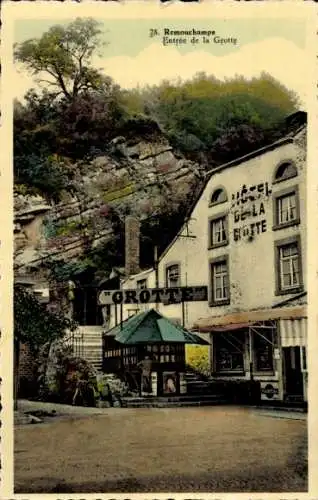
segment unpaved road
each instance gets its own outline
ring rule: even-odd
[[[197,408],[145,409],[109,409],[102,415],[70,416],[66,419],[53,418],[49,423],[16,427],[15,433],[15,493],[46,493],[169,492],[296,492],[307,491],[307,420],[273,418],[268,414],[246,408],[226,407],[202,407]]]

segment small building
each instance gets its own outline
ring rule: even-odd
[[[146,395],[164,395],[181,394],[184,388],[185,356],[185,344],[202,344],[207,343],[199,337],[175,324],[153,309],[129,317],[103,335],[103,371],[118,374],[125,379],[130,388]],[[146,364],[147,380],[146,388],[143,387],[141,372]]]
[[[307,400],[307,373],[306,350],[307,343],[306,208],[306,113],[298,113],[291,132],[276,142],[214,169],[207,174],[206,182],[196,202],[187,215],[184,226],[158,260],[157,269],[150,269],[131,275],[121,283],[123,289],[167,287],[173,289],[183,286],[208,286],[208,296],[206,301],[181,301],[177,295],[156,305],[160,313],[191,330],[211,338],[210,357],[211,376],[216,379],[236,380],[251,379],[261,381],[262,400]],[[122,320],[154,305],[145,302],[141,305],[134,300],[126,300],[121,307]],[[111,306],[110,327],[118,320],[118,306]]]

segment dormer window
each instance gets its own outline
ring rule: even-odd
[[[288,161],[284,161],[286,162],[281,163],[276,169],[273,181],[275,183],[283,181],[297,176],[298,174],[297,169],[293,163],[294,162]]]
[[[213,206],[219,204],[226,202],[228,199],[227,194],[224,188],[220,187],[217,187],[213,192],[210,201],[210,206],[213,205]]]

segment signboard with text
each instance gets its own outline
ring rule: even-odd
[[[251,241],[258,235],[267,231],[266,203],[269,199],[272,193],[271,189],[268,182],[260,182],[262,183],[249,186],[243,185],[241,189],[235,193],[232,194],[232,201],[231,208],[233,212],[233,222],[234,226],[233,231],[233,239],[235,242],[243,240]]]
[[[99,296],[99,305],[124,304],[135,304],[158,303],[174,303],[183,302],[206,301],[208,300],[208,286],[193,286],[191,287],[159,288],[148,289],[106,290],[102,291]]]

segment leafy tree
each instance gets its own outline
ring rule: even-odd
[[[14,113],[14,171],[16,183],[25,185],[32,189],[36,189],[50,199],[58,200],[62,190],[68,187],[73,175],[78,169],[77,161],[85,158],[94,156],[94,151],[105,152],[108,143],[124,123],[124,112],[118,103],[117,95],[120,88],[110,79],[105,79],[104,84],[96,91],[84,92],[71,102],[66,99],[57,99],[47,93],[39,95],[34,91],[30,91],[26,96],[26,104],[15,102]]]
[[[102,79],[100,73],[92,67],[91,61],[94,54],[102,44],[100,36],[102,32],[97,21],[91,18],[77,18],[67,26],[57,25],[53,26],[38,39],[30,39],[16,45],[14,53],[15,59],[37,78],[39,83],[43,83],[53,89],[57,96],[61,94],[72,102],[81,92],[98,88]]]
[[[67,330],[72,331],[76,328],[76,324],[71,320],[67,318],[61,313],[55,313],[48,311],[46,305],[39,302],[33,293],[27,290],[23,286],[15,285],[14,288],[14,343],[15,365],[15,401],[17,396],[19,363],[20,344],[25,343],[29,345],[33,351],[37,351],[38,348],[45,343],[63,337]]]
[[[103,83],[98,90],[92,90],[88,92],[83,92],[77,99],[72,102],[65,100],[60,101],[57,106],[58,112],[58,119],[55,124],[57,137],[57,150],[59,154],[65,155],[74,159],[81,159],[91,155],[92,150],[106,151],[109,141],[117,134],[125,119],[125,112],[120,103],[118,98],[120,87],[113,82],[111,78],[105,78]]]
[[[45,304],[39,302],[35,295],[22,286],[15,285],[14,290],[14,334],[15,340],[23,343],[27,343],[35,349],[47,342],[47,341],[56,339],[63,336],[67,330],[73,330],[76,326],[72,321],[65,317],[60,313],[49,312]]]
[[[210,165],[228,161],[235,156],[242,155],[275,139],[285,117],[297,109],[298,101],[296,94],[290,91],[271,76],[265,73],[259,77],[248,80],[243,77],[237,77],[223,81],[219,80],[212,75],[208,76],[204,73],[199,73],[192,79],[184,82],[180,80],[175,82],[164,81],[160,85],[146,88],[141,91],[133,91],[131,98],[143,101],[144,112],[159,123],[160,127],[168,136],[172,144],[179,149],[190,158]]]

